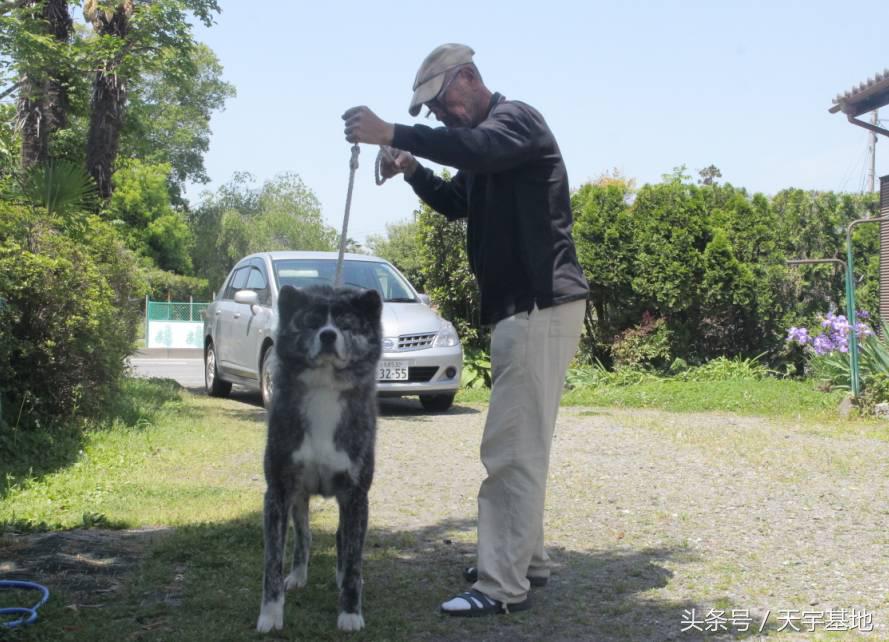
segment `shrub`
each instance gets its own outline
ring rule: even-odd
[[[729,358],[721,356],[697,367],[682,371],[675,375],[676,380],[705,382],[718,381],[733,381],[751,379],[762,379],[770,374],[769,369],[755,358]]]
[[[467,347],[464,352],[462,378],[462,385],[466,388],[491,388],[492,384],[491,365],[490,356],[486,351],[475,348]]]
[[[861,415],[872,415],[876,414],[876,406],[881,403],[889,402],[889,373],[883,372],[878,372],[869,376],[863,390],[855,402]]]
[[[719,357],[702,365],[690,368],[682,359],[675,359],[669,369],[669,376],[663,376],[646,369],[638,367],[625,367],[610,371],[600,362],[590,365],[576,365],[568,369],[565,386],[570,389],[604,386],[623,387],[658,381],[709,382],[716,381],[736,381],[756,379],[763,379],[773,373],[755,359],[751,359]]]
[[[566,375],[566,388],[571,389],[604,386],[622,387],[636,385],[642,383],[663,380],[658,375],[648,370],[636,367],[619,368],[612,371],[608,370],[601,362],[598,361],[591,365],[577,365],[570,367]]]
[[[784,259],[803,257],[833,257],[844,248],[843,232],[848,221],[873,215],[879,205],[873,195],[857,196],[787,190],[770,199],[727,184],[715,184],[715,170],[703,185],[691,185],[680,167],[660,183],[635,189],[629,181],[606,177],[579,189],[571,196],[578,256],[591,289],[585,336],[581,346],[588,364],[598,359],[609,365],[611,339],[639,323],[643,309],[666,319],[671,334],[671,355],[696,364],[722,355],[747,357],[764,354],[763,360],[774,367],[800,353],[784,353],[782,330],[792,321],[812,318],[826,300],[841,307],[842,273],[833,266],[820,265],[787,267]],[[859,287],[859,305],[873,312],[877,308],[878,226],[862,226],[854,232],[855,265],[864,278]]]
[[[214,298],[214,293],[210,289],[206,279],[180,275],[158,269],[149,268],[142,271],[147,282],[149,296],[154,300],[188,301],[190,296],[195,300],[210,300]]]
[[[671,333],[663,318],[655,319],[650,313],[645,312],[639,325],[625,331],[618,336],[612,348],[616,368],[652,367],[662,370],[671,360],[670,344],[671,340]]]
[[[61,424],[64,419],[97,411],[114,393],[124,371],[124,359],[130,351],[141,319],[137,301],[145,293],[133,255],[122,246],[112,227],[97,217],[85,217],[78,233],[70,237],[55,218],[4,203],[0,212],[0,319],[0,389],[3,418],[8,425],[22,429]]]

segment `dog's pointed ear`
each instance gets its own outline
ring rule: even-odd
[[[355,307],[366,317],[370,319],[374,322],[379,322],[381,317],[382,301],[378,292],[374,289],[369,289],[363,291],[356,296],[354,300]]]
[[[290,285],[285,285],[279,290],[278,301],[278,305],[279,319],[287,319],[291,318],[297,309],[306,305],[307,301],[307,295],[294,287]]]

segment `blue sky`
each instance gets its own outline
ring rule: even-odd
[[[640,183],[653,182],[683,163],[692,173],[713,163],[730,183],[769,194],[787,187],[858,192],[864,185],[867,133],[828,110],[834,96],[889,66],[889,44],[885,2],[716,1],[532,2],[388,2],[384,1],[292,2],[281,0],[220,0],[223,11],[213,28],[197,27],[197,37],[216,52],[239,95],[212,119],[213,138],[205,161],[213,188],[229,180],[235,171],[250,171],[260,182],[284,171],[298,173],[321,200],[326,221],[340,229],[348,177],[349,146],[344,140],[340,115],[350,106],[364,103],[389,122],[416,123],[407,112],[414,75],[425,54],[443,42],[468,43],[489,88],[536,106],[544,115],[561,146],[573,188],[614,168]],[[383,234],[386,224],[406,220],[418,204],[415,195],[400,179],[377,188],[373,180],[374,147],[363,146],[350,219],[350,236],[362,242],[368,234]],[[877,176],[889,173],[889,138],[877,144]],[[188,194],[194,201],[203,187],[191,186]]]

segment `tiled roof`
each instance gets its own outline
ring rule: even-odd
[[[832,114],[841,111],[854,117],[889,104],[889,68],[862,83],[835,97],[829,110]]]

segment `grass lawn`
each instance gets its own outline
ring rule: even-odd
[[[565,393],[562,399],[562,406],[597,406],[631,408],[651,408],[675,412],[693,412],[726,411],[740,414],[790,418],[801,417],[831,421],[837,418],[837,409],[844,396],[843,392],[826,393],[817,391],[810,382],[785,379],[766,378],[702,382],[698,381],[659,380],[647,381],[632,385],[614,385],[576,388]],[[460,391],[457,400],[467,403],[487,403],[490,395],[488,389],[469,389]]]
[[[708,382],[663,380],[644,382],[629,386],[604,386],[593,388],[581,388],[570,391],[563,397],[563,405],[632,407],[637,408],[654,408],[676,412],[726,411],[746,415],[758,415],[774,417],[791,417],[802,416],[829,419],[837,417],[837,409],[844,396],[843,392],[825,393],[815,390],[810,382],[767,378],[762,379],[714,381]]]
[[[29,455],[4,464],[0,472],[0,556],[0,576],[22,576],[30,561],[52,554],[58,563],[65,529],[89,527],[81,541],[88,553],[67,561],[49,577],[31,576],[34,581],[52,581],[53,599],[40,610],[40,624],[8,632],[4,640],[223,640],[268,639],[253,633],[261,594],[261,499],[264,488],[261,465],[264,436],[264,412],[248,399],[222,400],[193,395],[168,382],[130,380],[113,417],[81,438],[34,444],[21,436],[21,452]],[[423,483],[421,468],[408,482],[418,498],[398,500],[399,525],[374,524],[374,496],[366,557],[366,614],[369,627],[360,634],[342,635],[336,631],[336,591],[333,580],[336,509],[332,500],[312,500],[313,545],[308,588],[288,595],[284,632],[270,639],[347,640],[481,639],[547,639],[536,616],[521,615],[482,622],[460,622],[455,636],[455,623],[430,613],[430,607],[459,586],[436,570],[435,557],[471,551],[475,531],[464,519],[425,520],[423,502],[445,505],[466,486],[473,495],[481,471],[470,469],[470,480],[455,479],[452,491]],[[732,411],[742,415],[770,415],[781,421],[812,420],[813,430],[824,435],[866,432],[885,441],[887,432],[873,421],[837,419],[838,396],[813,392],[807,385],[788,381],[751,381],[702,384],[658,382],[623,388],[571,391],[564,404],[597,407],[575,413],[576,419],[607,413],[603,406],[644,407],[675,411]],[[436,416],[397,411],[393,437],[410,445],[412,426],[435,436]],[[478,434],[442,435],[442,445],[429,446],[444,467],[454,448],[466,460],[477,450]],[[634,590],[655,589],[664,583],[652,558],[639,563],[621,584]],[[487,392],[462,391],[456,420],[470,419],[477,431]],[[590,597],[568,591],[564,598],[579,600],[572,611],[578,631],[592,625],[584,614]],[[604,567],[629,563],[624,558],[577,558],[577,564]],[[26,603],[31,596],[6,592],[3,605]],[[662,613],[652,605],[651,618],[676,618],[677,605]],[[614,639],[646,639],[632,631],[617,628]],[[380,489],[397,487],[381,469]],[[615,601],[615,617],[628,607]],[[422,613],[414,613],[411,604],[422,605]],[[22,532],[38,532],[25,541]]]

